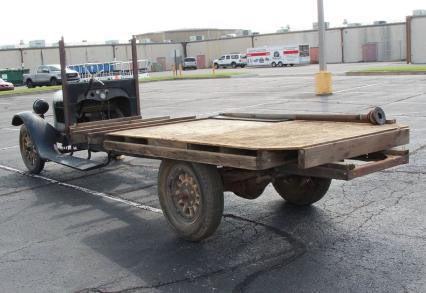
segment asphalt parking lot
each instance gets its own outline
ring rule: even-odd
[[[18,145],[18,129],[10,125],[12,114],[31,108],[34,96],[0,97],[0,292],[426,292],[426,76],[390,76],[348,77],[339,74],[357,65],[330,65],[329,70],[339,73],[334,78],[334,95],[327,97],[315,97],[313,75],[318,66],[310,66],[282,69],[259,69],[255,77],[241,78],[153,82],[140,85],[142,114],[146,117],[163,116],[206,115],[226,111],[277,113],[306,112],[363,112],[371,106],[381,106],[388,115],[411,127],[410,164],[371,175],[348,182],[334,181],[328,193],[323,200],[306,209],[287,205],[269,185],[264,194],[256,200],[246,200],[229,193],[225,195],[225,214],[216,235],[200,243],[191,243],[178,239],[168,226],[159,209],[156,186],[158,161],[127,157],[103,169],[83,173],[48,162],[40,176],[28,176],[21,160]],[[42,94],[50,102],[53,94]]]

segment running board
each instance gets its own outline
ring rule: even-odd
[[[50,155],[43,159],[45,159],[68,167],[82,171],[88,171],[100,168],[105,166],[109,163],[109,159],[105,162],[101,162],[75,157],[68,155],[54,153],[52,154],[48,154]]]

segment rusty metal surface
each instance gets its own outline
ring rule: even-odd
[[[375,107],[367,113],[363,114],[265,114],[243,113],[221,113],[217,116],[212,117],[215,118],[224,118],[222,119],[231,118],[235,118],[254,120],[262,120],[266,121],[275,120],[283,121],[288,120],[304,120],[321,121],[344,122],[351,122],[370,123],[376,125],[382,125],[387,122],[385,112],[379,107]]]
[[[137,54],[136,39],[134,36],[131,41],[132,59],[133,78],[134,80],[136,97],[137,109],[137,115],[139,116],[141,115],[140,102],[139,82],[139,78],[138,73],[139,73],[138,64],[137,60],[138,60]]]
[[[63,98],[64,116],[65,131],[69,133],[69,128],[71,119],[70,114],[70,109],[68,91],[68,82],[66,74],[66,55],[64,39],[62,37],[59,43],[59,53],[60,57],[61,73],[62,94]]]
[[[262,194],[266,187],[271,181],[273,177],[273,173],[272,170],[262,171],[252,171],[239,169],[229,168],[223,168],[219,169],[225,191],[230,191],[240,197],[247,199],[256,199]]]

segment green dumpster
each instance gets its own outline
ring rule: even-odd
[[[12,83],[16,86],[17,85],[22,85],[23,83],[23,74],[25,74],[29,73],[29,69],[21,69],[11,68],[7,68],[5,69],[0,69],[0,78],[4,80]]]
[[[159,72],[164,70],[163,65],[160,63],[155,63],[155,62],[151,64],[151,71],[155,72]]]

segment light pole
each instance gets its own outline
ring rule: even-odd
[[[327,72],[327,66],[325,56],[326,49],[325,34],[324,12],[323,5],[323,0],[317,0],[318,16],[318,21],[319,43],[319,67],[320,71],[315,75],[316,83],[316,95],[332,95],[332,81],[331,72]]]

